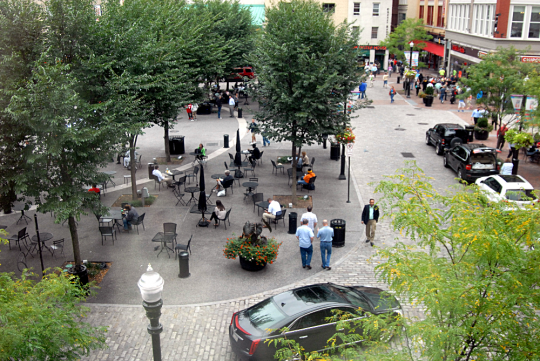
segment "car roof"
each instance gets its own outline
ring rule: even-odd
[[[532,185],[522,177],[518,175],[496,175],[492,177],[494,177],[498,179],[500,183],[505,184],[506,184],[507,187],[511,188],[515,188],[534,189]]]
[[[315,284],[290,290],[274,296],[273,300],[285,314],[291,316],[307,309],[317,309],[330,304],[338,304],[349,305],[350,303],[345,299],[334,292],[328,287],[332,284]]]
[[[436,125],[441,126],[449,128],[457,128],[464,129],[462,125],[455,123],[441,123]]]

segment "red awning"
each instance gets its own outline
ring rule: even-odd
[[[440,57],[444,57],[444,54],[445,50],[443,45],[437,44],[427,41],[423,41],[426,45],[426,47],[422,50],[436,55]],[[422,43],[422,41],[415,40],[414,42],[415,44]]]

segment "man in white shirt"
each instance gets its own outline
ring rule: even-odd
[[[230,113],[230,117],[234,117],[234,113],[235,101],[234,97],[231,95],[229,98],[229,105]]]
[[[312,212],[312,206],[308,206],[307,209],[307,213],[302,214],[301,218],[299,219],[304,220],[304,219],[308,220],[308,226],[314,233],[317,226],[317,218],[315,214],[313,213]]]
[[[124,157],[124,167],[128,167],[130,163],[130,150],[127,150]],[[138,155],[137,151],[135,151],[135,160],[137,159]]]
[[[263,219],[268,223],[270,219],[274,220],[275,219],[277,215],[281,215],[281,208],[279,203],[271,198],[268,198],[267,200],[269,204],[268,210],[264,211],[263,215]],[[268,227],[264,226],[262,227],[266,228]]]
[[[166,178],[159,170],[159,166],[156,166],[153,172],[152,173],[157,179],[160,182],[166,182],[168,186],[172,186],[172,184],[173,180],[170,178]]]

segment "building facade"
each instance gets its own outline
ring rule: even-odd
[[[426,31],[434,38],[429,41],[424,42],[428,45],[421,52],[420,60],[428,66],[428,68],[437,69],[444,67],[445,51],[446,42],[445,35],[445,29],[447,22],[447,18],[448,0],[418,0],[417,13],[416,17],[423,20]]]
[[[521,60],[525,62],[540,62],[540,0],[449,0],[448,9],[448,20],[446,32],[447,43],[447,71],[451,72],[454,70],[461,71],[464,66],[480,62],[483,55],[489,52],[495,51],[498,47],[513,47],[526,52]]]

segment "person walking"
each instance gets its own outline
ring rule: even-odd
[[[330,264],[330,260],[332,252],[332,244],[334,233],[333,228],[329,227],[327,220],[323,220],[323,227],[317,232],[317,236],[320,240],[320,249],[321,253],[322,263],[321,267],[327,270],[331,270]]]
[[[374,204],[374,199],[370,199],[369,204],[364,207],[361,218],[362,220],[362,224],[365,224],[366,228],[366,243],[370,243],[373,248],[376,228],[376,224],[379,218],[379,208]]]
[[[270,141],[269,140],[266,136],[267,133],[264,130],[262,133],[263,143],[263,147],[265,147],[267,143],[269,147],[270,144]]]
[[[188,119],[191,121],[195,121],[193,120],[192,109],[192,104],[188,104],[186,107],[187,115],[188,113]]]
[[[218,95],[216,99],[216,103],[218,110],[218,119],[222,119],[221,115],[222,103],[222,96],[220,95]]]
[[[302,225],[298,228],[296,232],[296,236],[299,242],[300,252],[301,253],[302,265],[303,268],[307,268],[309,271],[312,267],[310,265],[313,252],[313,248],[312,244],[314,236],[313,231],[308,226],[308,222],[307,218],[302,220]]]
[[[359,90],[361,94],[361,99],[365,99],[363,98],[366,97],[365,93],[367,88],[367,84],[365,80],[363,80],[361,84],[359,86]]]
[[[378,68],[376,64],[375,63],[372,65],[371,72],[374,76],[375,77],[376,77],[378,70]]]
[[[439,97],[441,104],[443,104],[446,96],[446,86],[445,88],[444,86],[440,88],[440,93]]]
[[[499,129],[497,132],[497,143],[496,148],[500,150],[504,147],[505,141],[505,133],[508,131],[507,124],[503,124]]]
[[[192,105],[192,116],[193,120],[197,120],[197,116],[198,104],[196,103]]]
[[[231,94],[229,97],[229,103],[230,117],[234,117],[234,110],[236,102],[235,101],[234,97]]]
[[[251,124],[249,126],[249,130],[251,131],[252,137],[252,144],[255,144],[256,142],[256,135],[255,137],[258,128],[256,122],[255,124],[255,120],[253,117]]]
[[[387,88],[388,86],[388,75],[386,72],[383,76],[383,88]]]
[[[372,72],[369,76],[370,83],[370,87],[372,88],[374,84],[374,76]]]
[[[317,227],[317,219],[316,215],[312,212],[312,206],[308,206],[307,208],[307,212],[303,214],[302,215],[300,219],[303,220],[303,219],[307,219],[308,221],[308,226],[314,233]]]
[[[389,93],[391,101],[392,104],[394,101],[394,97],[396,93],[394,86],[391,86]]]
[[[477,125],[478,119],[480,119],[483,115],[486,112],[479,107],[481,106],[478,106],[472,113],[471,117],[474,121],[474,124]]]
[[[466,104],[465,103],[465,99],[462,98],[458,100],[458,111],[459,113],[461,108],[461,112],[464,112]],[[457,92],[459,94],[461,94],[461,91],[458,87]]]

